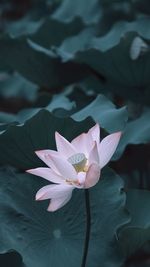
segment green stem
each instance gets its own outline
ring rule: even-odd
[[[84,190],[85,194],[85,198],[86,212],[86,234],[85,238],[84,249],[83,254],[81,267],[86,267],[86,263],[88,251],[89,245],[90,236],[91,224],[91,220],[90,205],[90,198],[88,189],[86,189]]]

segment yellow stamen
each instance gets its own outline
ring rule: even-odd
[[[83,172],[87,172],[89,168],[88,164],[87,166],[86,164],[83,170]]]
[[[80,185],[79,181],[78,180],[76,181],[71,180],[67,179],[66,178],[66,182],[70,185]]]
[[[75,154],[68,158],[69,163],[70,162],[77,172],[83,172],[86,166],[87,160],[87,159],[83,153],[78,153],[76,154]]]

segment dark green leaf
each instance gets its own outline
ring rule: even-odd
[[[136,20],[131,22],[123,21],[122,20],[115,24],[109,32],[103,36],[91,39],[91,48],[93,44],[93,48],[94,47],[104,52],[112,48],[120,43],[120,39],[122,38],[123,39],[127,37],[126,34],[130,32],[136,32],[138,36],[139,35],[146,39],[150,39],[150,34],[147,28],[149,28],[150,22],[150,18],[146,17],[148,18],[143,17],[145,18],[140,18]]]
[[[149,120],[150,116],[150,109],[148,108],[146,108],[143,112],[140,117],[135,120],[132,121],[127,123],[125,130],[120,143],[116,155],[115,153],[116,158],[120,157],[121,154],[124,150],[127,145],[132,144],[136,145],[139,144],[144,144],[149,143],[150,139],[150,124]]]
[[[25,266],[22,262],[21,256],[17,253],[13,252],[7,252],[9,253],[1,254],[0,255],[0,264],[1,266],[10,267],[25,267]]]
[[[100,4],[98,0],[92,0],[94,1],[86,0],[82,0],[82,2],[79,0],[74,1],[76,2],[70,2],[70,0],[63,0],[61,4],[58,8],[53,15],[53,17],[61,21],[70,21],[75,17],[79,16],[87,23],[94,23],[98,22],[101,16]]]
[[[17,113],[19,114],[12,114],[4,112],[0,112],[0,123],[10,123],[14,122],[19,123],[23,123],[27,120],[31,118],[44,108],[44,109],[49,111],[50,112],[51,112],[56,109],[61,108],[65,109],[67,111],[73,108],[75,104],[75,102],[69,100],[66,96],[60,94],[58,95],[53,95],[53,97],[51,97],[51,99],[50,103],[46,106],[42,107],[38,107],[22,109],[22,110]],[[46,94],[46,99],[48,98]],[[39,100],[40,102],[40,99]]]
[[[37,21],[32,21],[31,17],[30,16],[26,16],[21,19],[7,24],[7,26],[5,30],[5,32],[14,37],[18,37],[22,35],[31,35],[37,32],[39,28],[43,25],[43,19],[41,19]]]
[[[16,22],[9,24],[6,30],[7,33],[15,38],[23,35],[24,37],[32,39],[35,42],[42,46],[49,48],[52,46],[56,45],[57,46],[61,44],[61,43],[64,39],[77,34],[82,30],[84,29],[84,25],[81,19],[79,18],[74,18],[71,22],[67,23],[56,20],[51,17],[48,18],[44,20],[45,19],[41,19],[38,21],[32,21],[30,17],[26,17]]]
[[[17,121],[16,116],[14,114],[10,114],[5,112],[0,112],[0,124],[5,123],[9,123]]]
[[[7,36],[8,37],[3,37],[0,41],[0,52],[1,50],[0,59],[0,70],[8,70],[12,69],[17,71],[26,78],[32,82],[41,86],[49,88],[61,88],[65,85],[78,81],[87,75],[89,71],[85,67],[85,66],[70,62],[62,63],[61,59],[48,50],[34,43],[29,40],[27,41],[23,39],[13,39]]]
[[[130,214],[132,219],[130,223],[126,226],[121,229],[119,233],[119,240],[120,244],[122,247],[125,255],[129,255],[139,249],[146,241],[150,240],[150,215],[149,211],[150,203],[150,192],[145,190],[141,190],[133,189],[127,192],[127,200],[126,207]]]
[[[0,136],[0,145],[1,149],[0,160],[0,164],[9,164],[18,168],[26,169],[33,168],[39,165],[39,166],[43,164],[38,158],[35,154],[35,150],[46,149],[55,149],[55,131],[59,132],[69,140],[73,139],[75,137],[83,132],[85,132],[94,124],[93,120],[89,118],[81,122],[76,122],[69,118],[63,119],[58,118],[53,116],[52,114],[45,110],[41,110],[40,112],[29,120],[22,126],[11,126],[4,132]]]
[[[1,210],[0,217],[1,224],[0,237],[1,241],[0,246],[0,251],[4,252],[10,249],[14,249],[22,255],[23,260],[27,267],[47,267],[64,266],[74,267],[81,266],[84,244],[86,225],[85,209],[84,190],[75,190],[71,199],[64,207],[53,213],[46,212],[47,201],[36,202],[34,199],[36,191],[45,184],[40,178],[25,174],[16,174],[11,171],[0,173],[0,206]],[[122,260],[122,256],[119,251],[115,237],[118,228],[129,221],[129,217],[124,209],[125,201],[125,195],[121,190],[123,186],[122,180],[110,170],[106,169],[102,175],[102,180],[94,187],[89,190],[90,196],[91,220],[91,227],[90,240],[86,267],[97,267],[101,266],[106,267],[120,267]]]
[[[7,98],[15,97],[22,98],[32,101],[35,100],[36,96],[36,93],[38,89],[36,85],[30,82],[17,73],[15,73],[13,74],[8,76],[7,79],[0,81],[0,95]]]
[[[90,116],[94,119],[94,121],[99,123],[101,127],[105,128],[107,131],[111,133],[112,132],[119,131],[123,130],[126,124],[128,117],[126,107],[123,107],[119,109],[116,109],[115,105],[110,101],[103,95],[98,95],[95,100],[88,105],[84,108],[80,110],[76,113],[72,115],[72,118],[78,121],[80,121]]]
[[[75,104],[74,102],[70,102],[68,98],[63,95],[59,94],[60,95],[53,95],[53,96],[50,102],[44,109],[50,111],[50,112],[58,108],[62,108],[66,110],[68,110],[72,109]],[[24,109],[19,112],[16,117],[16,121],[20,122],[18,123],[23,123],[28,119],[29,119],[38,113],[42,108],[27,108],[29,109]]]
[[[133,41],[137,33],[128,33],[125,37],[121,39],[120,43],[110,49],[103,52],[98,48],[92,48],[82,52],[82,51],[75,54],[75,61],[89,65],[94,71],[96,76],[102,78],[100,77],[105,77],[105,82],[103,86],[103,90],[107,91],[111,91],[118,95],[120,95],[127,99],[130,99],[140,103],[142,102],[148,104],[150,103],[150,92],[149,88],[150,78],[149,74],[150,60],[150,52],[149,50],[141,56],[136,60],[132,60],[130,57],[130,48]]]
[[[48,18],[38,30],[35,34],[30,36],[31,40],[41,45],[42,46],[49,48],[52,46],[59,46],[65,39],[77,34],[84,29],[84,25],[81,19],[79,18],[75,18],[69,23],[62,22],[51,18]]]

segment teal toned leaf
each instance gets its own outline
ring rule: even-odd
[[[28,35],[33,34],[38,31],[38,30],[42,25],[43,23],[43,19],[41,19],[38,21],[32,21],[30,16],[26,16],[24,17],[18,21],[12,22],[7,25],[5,31],[7,33],[13,37],[17,37],[23,35]]]
[[[47,101],[48,97],[48,95],[46,95],[44,96],[46,101],[50,103],[49,104],[43,107],[36,107],[23,109],[16,114],[13,114],[4,112],[0,112],[0,123],[10,123],[14,122],[19,123],[23,123],[27,120],[31,118],[35,115],[41,110],[44,109],[49,111],[50,112],[51,112],[56,109],[61,108],[65,109],[67,111],[71,110],[75,105],[75,103],[74,101],[70,101],[69,98],[68,98],[62,94],[57,94],[59,95],[53,95],[51,98],[51,102]],[[11,93],[16,93],[11,91],[9,92],[8,90],[8,92],[9,97]],[[38,105],[41,106],[40,99],[39,97],[39,101]],[[7,95],[7,89],[5,92],[5,95]],[[18,87],[21,89],[21,88],[23,89],[22,87]],[[26,92],[27,91],[23,92],[26,93]],[[23,95],[25,94],[20,94]]]
[[[120,157],[120,155],[124,150],[127,145],[134,144],[132,145],[144,144],[149,143],[150,139],[150,124],[149,120],[150,116],[150,109],[148,108],[146,108],[143,112],[140,117],[134,120],[127,123],[124,133],[121,140],[116,154],[115,153],[116,158]]]
[[[98,22],[101,16],[101,13],[100,4],[98,0],[89,1],[91,0],[82,0],[82,2],[79,0],[74,1],[76,2],[71,2],[68,0],[63,0],[60,6],[58,7],[53,15],[54,18],[59,20],[62,21],[70,21],[75,17],[79,16],[87,23],[94,23]]]
[[[18,71],[20,74],[32,82],[40,86],[44,86],[48,88],[62,88],[62,86],[78,81],[87,75],[89,71],[85,67],[85,66],[70,62],[62,63],[60,58],[50,51],[40,46],[35,43],[31,42],[31,40],[18,39],[14,39],[7,36],[0,39],[0,52],[1,50],[0,59],[0,70],[10,70],[10,69]]]
[[[77,34],[84,29],[84,25],[81,19],[79,18],[74,18],[71,22],[67,23],[68,22],[63,22],[53,19],[51,17],[47,19],[46,19],[42,25],[34,35],[29,36],[30,39],[39,44],[42,46],[49,48],[52,46],[58,46],[67,38],[68,38]]]
[[[133,189],[127,192],[127,200],[126,207],[129,212],[131,216],[131,222],[121,229],[119,233],[119,239],[120,245],[121,245],[125,255],[130,255],[141,247],[143,246],[146,241],[150,240],[150,215],[149,211],[150,201],[150,192],[145,190],[141,190]]]
[[[29,38],[33,40],[35,42],[42,46],[49,48],[54,45],[59,46],[64,39],[77,34],[84,29],[84,24],[81,19],[82,18],[75,18],[70,22],[62,22],[52,18],[53,17],[49,17],[45,19],[41,19],[38,21],[32,21],[30,17],[24,17],[23,19],[16,22],[14,22],[8,25],[6,31],[9,35],[16,38],[17,37],[24,36],[25,38]]]
[[[91,42],[91,46],[92,46],[104,52],[112,48],[120,43],[120,40],[121,38],[126,39],[126,34],[129,32],[136,32],[138,36],[139,35],[146,39],[150,39],[150,33],[147,29],[149,28],[150,24],[150,18],[146,17],[148,18],[141,18],[136,20],[132,22],[122,21],[120,21],[114,25],[110,31],[108,33],[101,37],[97,37],[92,39]]]
[[[47,212],[46,209],[48,203],[44,201],[38,202],[34,200],[36,191],[45,184],[42,179],[26,174],[16,174],[11,171],[2,171],[0,174],[0,205],[1,211],[0,216],[1,224],[0,237],[1,241],[0,246],[0,251],[4,253],[10,249],[13,249],[20,253],[26,266],[29,267],[49,267],[50,262],[52,267],[67,266],[72,267],[81,266],[84,244],[86,225],[85,209],[84,190],[75,190],[71,199],[63,208],[53,213]],[[121,179],[114,173],[107,168],[102,175],[102,180],[94,187],[89,190],[90,197],[91,219],[90,243],[87,258],[87,267],[98,267],[102,265],[104,267],[120,267],[122,260],[122,256],[119,251],[115,237],[117,229],[129,221],[129,217],[124,209],[125,201],[125,195],[122,191],[123,184]]]
[[[147,29],[149,28],[150,24],[150,19],[148,18],[142,18],[132,22],[122,21],[120,21],[114,25],[108,33],[102,36],[100,36],[96,37],[93,30],[93,34],[85,39],[86,35],[87,34],[83,34],[84,30],[83,32],[79,33],[80,37],[80,39],[76,40],[77,36],[70,37],[65,40],[64,41],[60,47],[60,49],[65,51],[66,53],[68,52],[72,53],[74,57],[77,52],[84,50],[91,49],[95,49],[101,52],[105,52],[119,45],[119,49],[120,48],[119,44],[121,40],[128,43],[128,34],[131,32],[144,38],[149,40],[150,38],[150,34],[148,30]],[[90,28],[87,28],[85,31],[89,31],[88,34],[90,33]],[[81,44],[82,44],[85,43],[85,48],[83,49]],[[70,41],[72,44],[73,48],[69,46]],[[101,65],[98,62],[97,63],[97,64]],[[121,49],[123,49],[122,46]],[[96,61],[95,64],[96,65]]]
[[[55,149],[55,131],[57,131],[67,138],[70,141],[75,137],[83,132],[88,131],[90,127],[94,124],[93,120],[89,118],[81,122],[76,122],[70,118],[66,118],[61,119],[54,116],[49,112],[45,110],[42,110],[29,120],[23,125],[13,126],[8,127],[6,131],[0,134],[0,145],[1,149],[0,158],[0,164],[9,164],[18,168],[27,169],[37,167],[43,164],[38,158],[35,154],[35,150],[46,149]]]
[[[86,29],[80,32],[76,35],[72,37],[66,38],[63,42],[60,47],[56,48],[57,54],[60,55],[63,60],[63,62],[68,62],[66,61],[71,60],[73,59],[75,54],[79,51],[83,51],[87,50],[87,46],[88,47],[90,42],[93,37],[95,31],[94,27],[87,27]]]
[[[4,112],[0,112],[0,124],[5,123],[9,123],[17,121],[16,118],[17,117],[13,114],[11,114]]]
[[[72,100],[72,102],[66,97],[60,94],[58,95],[53,95],[53,96],[50,102],[44,109],[50,111],[50,112],[58,108],[62,108],[66,110],[69,110],[73,108],[75,104]],[[42,108],[27,108],[29,109],[24,109],[19,112],[16,117],[16,121],[20,122],[18,123],[23,123],[28,119],[29,119],[38,113]]]
[[[137,33],[128,33],[125,37],[121,39],[119,44],[104,52],[103,52],[97,48],[89,48],[88,50],[79,52],[75,54],[75,61],[86,64],[92,68],[96,73],[94,74],[98,77],[104,77],[105,82],[103,85],[103,90],[107,91],[111,91],[116,94],[122,96],[126,99],[130,99],[137,102],[149,104],[150,96],[149,84],[150,80],[149,78],[150,56],[150,52],[149,50],[144,54],[140,56],[137,60],[132,60],[130,57],[130,51],[131,45]]]
[[[7,98],[15,97],[22,98],[32,101],[35,100],[36,96],[36,93],[38,89],[38,87],[34,84],[30,82],[17,73],[15,73],[13,74],[8,76],[7,79],[0,81],[0,95]]]
[[[128,117],[126,107],[123,107],[119,109],[116,108],[114,104],[103,95],[98,95],[95,100],[88,105],[83,108],[76,113],[72,115],[72,118],[78,121],[80,121],[90,116],[94,119],[94,121],[99,123],[101,127],[105,128],[109,133],[121,130],[123,130],[126,124]]]

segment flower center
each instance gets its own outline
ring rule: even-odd
[[[71,163],[73,167],[74,167],[77,172],[81,172],[85,171],[86,163],[87,163],[87,159],[84,154],[85,153],[78,153],[76,154],[75,154],[68,158],[69,163]]]

